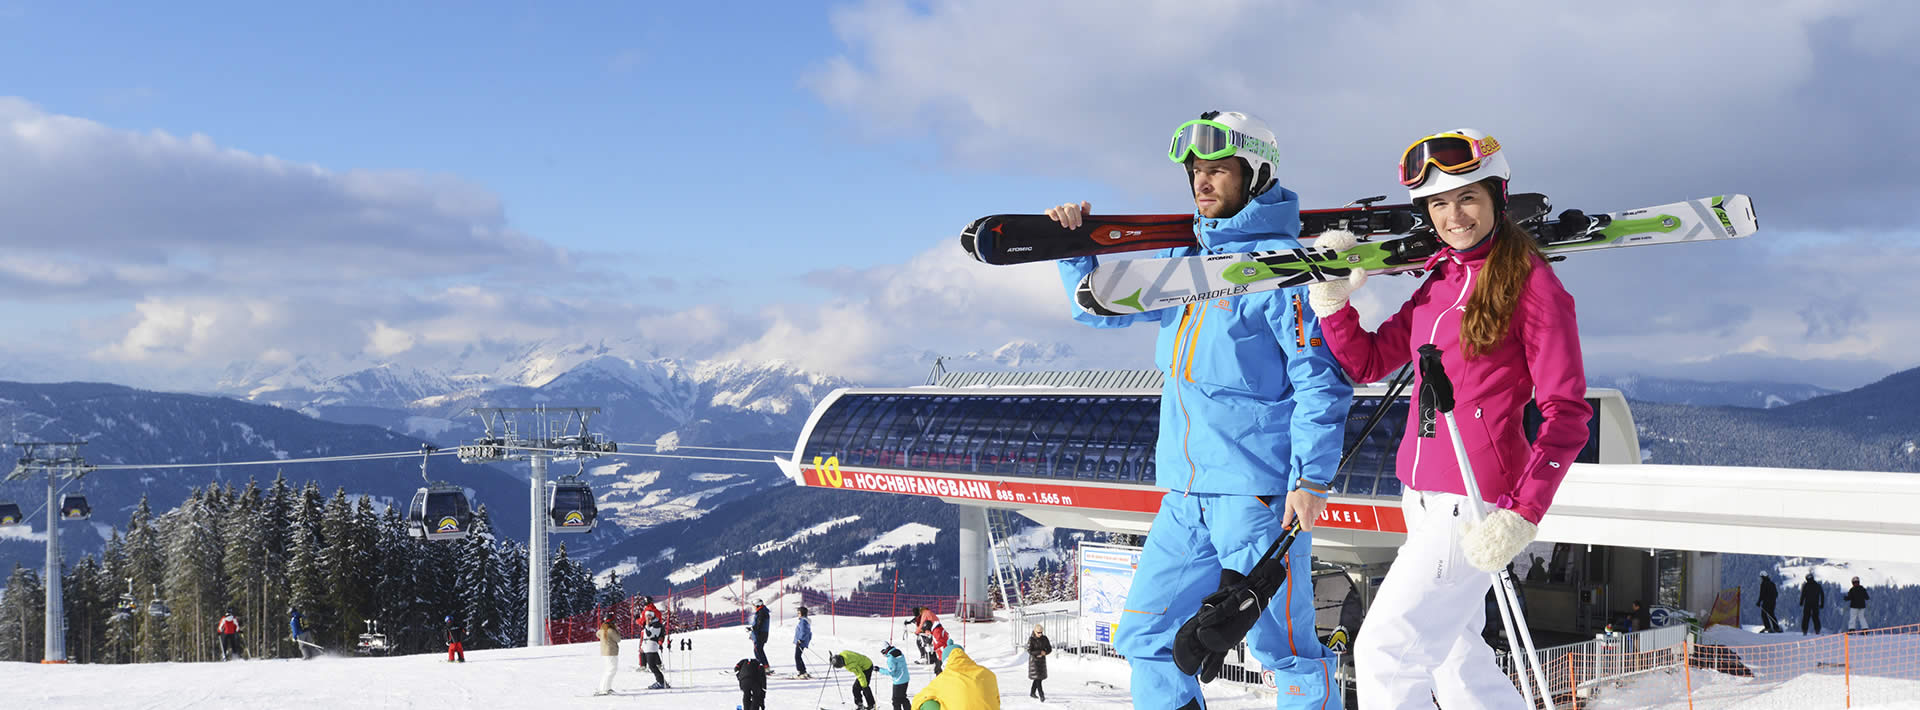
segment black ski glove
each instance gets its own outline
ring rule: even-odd
[[[1173,648],[1176,665],[1185,674],[1199,674],[1202,682],[1209,682],[1218,675],[1226,653],[1239,644],[1264,611],[1287,577],[1284,548],[1291,546],[1289,535],[1284,546],[1276,540],[1282,552],[1274,556],[1271,549],[1247,576],[1230,569],[1223,569],[1220,589],[1202,600],[1200,610],[1180,628],[1176,635]]]

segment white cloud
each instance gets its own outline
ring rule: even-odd
[[[1261,115],[1281,134],[1283,181],[1317,206],[1396,189],[1386,176],[1396,151],[1417,136],[1466,124],[1487,129],[1507,145],[1520,189],[1548,192],[1562,205],[1602,211],[1733,191],[1758,195],[1763,214],[1779,225],[1822,228],[1912,223],[1908,216],[1884,205],[1908,201],[1920,187],[1920,175],[1890,157],[1920,153],[1920,129],[1909,119],[1920,76],[1903,28],[1920,28],[1920,5],[1892,0],[1770,0],[1713,6],[1645,0],[1592,4],[1392,0],[1372,3],[1216,2],[1199,11],[1181,0],[1125,0],[1092,4],[981,0],[872,0],[836,10],[833,25],[849,49],[824,61],[808,78],[817,94],[887,139],[933,137],[954,163],[974,167],[1095,177],[1143,192],[1163,193],[1170,167],[1161,156],[1172,127],[1206,109],[1233,108]]]
[[[388,357],[405,351],[413,347],[415,340],[413,335],[402,329],[394,328],[383,322],[376,321],[368,337],[367,351],[381,357]]]

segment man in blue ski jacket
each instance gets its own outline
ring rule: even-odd
[[[808,679],[812,676],[808,674],[805,664],[803,654],[812,640],[811,625],[809,617],[809,608],[802,606],[797,611],[798,617],[793,637],[795,647],[794,658],[797,679]]]
[[[1100,317],[1074,309],[1074,319],[1095,327],[1110,328],[1157,321],[1160,327],[1154,358],[1164,377],[1156,455],[1157,485],[1169,489],[1151,526],[1114,640],[1114,648],[1130,660],[1132,701],[1138,708],[1196,710],[1203,707],[1199,680],[1178,670],[1172,653],[1176,633],[1212,591],[1242,581],[1269,545],[1297,518],[1304,529],[1288,553],[1289,579],[1245,638],[1256,660],[1275,673],[1279,708],[1342,707],[1341,691],[1333,679],[1335,658],[1316,636],[1311,583],[1311,527],[1323,510],[1339,458],[1352,387],[1324,344],[1304,286],[1236,296],[1126,316]],[[1186,166],[1197,212],[1195,232],[1201,247],[1163,250],[1150,257],[1299,248],[1298,195],[1276,184],[1278,149],[1272,132],[1258,119],[1238,112],[1210,112],[1177,128],[1168,157]],[[1069,299],[1082,278],[1097,266],[1096,257],[1079,257],[1059,262]],[[1048,214],[1068,228],[1080,226],[1089,203],[1053,207]]]

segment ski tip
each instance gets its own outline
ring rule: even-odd
[[[970,255],[978,261],[986,262],[978,249],[977,237],[982,224],[992,217],[982,217],[971,222],[962,232],[959,237],[962,248]]]
[[[1728,229],[1730,237],[1742,237],[1750,235],[1758,231],[1757,217],[1750,197],[1743,194],[1728,194],[1715,199],[1715,210],[1721,218],[1723,226]]]

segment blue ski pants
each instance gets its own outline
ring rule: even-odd
[[[1143,710],[1174,710],[1203,697],[1198,678],[1180,673],[1171,651],[1177,630],[1197,611],[1202,599],[1219,588],[1222,568],[1249,573],[1263,552],[1281,533],[1281,510],[1249,495],[1190,494],[1174,491],[1164,497],[1142,551],[1114,639],[1114,649],[1129,659],[1134,706]],[[1311,573],[1311,533],[1302,532],[1288,551],[1288,579],[1245,639],[1251,655],[1272,673],[1280,710],[1342,708],[1342,692],[1334,682],[1335,656],[1316,636]],[[1274,497],[1277,507],[1284,498]]]

